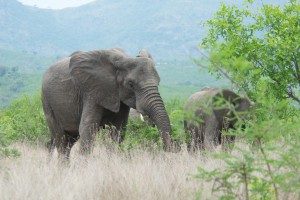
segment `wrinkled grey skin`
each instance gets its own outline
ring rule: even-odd
[[[242,98],[232,91],[227,89],[213,88],[205,88],[200,91],[190,96],[184,108],[185,112],[184,127],[186,132],[190,134],[191,140],[188,144],[188,150],[193,151],[199,149],[211,150],[219,144],[223,144],[222,147],[224,150],[228,150],[228,144],[233,143],[236,138],[233,136],[222,136],[220,132],[233,128],[234,130],[237,120],[237,118],[234,113],[239,113],[242,119],[246,119],[247,115],[245,111],[246,111],[250,108],[251,104],[248,98]],[[219,104],[221,98],[226,101],[221,102],[222,105]],[[234,108],[235,112],[232,111]]]
[[[85,154],[90,152],[95,135],[98,129],[107,125],[111,126],[111,135],[114,141],[119,142],[123,141],[130,108],[135,108],[141,113],[151,116],[159,130],[166,151],[170,151],[172,142],[170,121],[162,99],[158,90],[158,86],[160,79],[152,60],[150,54],[144,49],[138,57],[130,57],[124,53],[123,49],[112,49],[108,50],[101,50],[82,52],[75,52],[69,57],[63,59],[52,65],[44,74],[42,86],[42,102],[45,115],[51,134],[51,140],[48,145],[50,152],[54,150],[54,144],[57,148],[59,157],[68,158],[72,147],[76,141],[80,138],[80,153]]]
[[[151,120],[149,116],[145,115],[143,115],[140,113],[135,109],[131,108],[129,114],[129,119],[131,122],[132,123],[145,123],[149,126],[155,127],[155,124],[153,120]]]

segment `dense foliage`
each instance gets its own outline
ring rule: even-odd
[[[276,98],[280,100],[287,98],[300,103],[299,86],[300,88],[300,73],[299,69],[300,63],[300,26],[299,22],[300,8],[300,2],[295,0],[291,0],[285,5],[263,5],[263,7],[256,7],[252,5],[251,1],[241,8],[234,5],[227,5],[223,4],[220,10],[215,13],[214,17],[205,23],[209,28],[206,36],[202,41],[201,47],[209,52],[209,58],[210,70],[219,74],[223,72],[228,73],[233,80],[248,93],[251,97],[255,98],[256,93],[259,92],[262,84],[267,84],[268,89],[267,96]]]
[[[5,109],[0,109],[0,154],[9,154],[8,145],[13,142],[20,141],[35,141],[38,139],[44,141],[44,138],[49,137],[48,128],[45,121],[43,110],[41,104],[40,95],[36,95],[32,97],[25,96],[17,100],[12,103]]]
[[[224,199],[300,199],[299,181],[300,157],[299,153],[300,149],[300,112],[299,108],[300,98],[299,92],[300,82],[299,72],[300,54],[300,39],[299,35],[300,29],[300,1],[291,0],[285,5],[280,6],[270,5],[265,5],[261,8],[253,6],[252,1],[248,1],[244,7],[239,8],[234,5],[222,5],[221,9],[216,13],[213,18],[205,23],[208,27],[207,35],[200,46],[204,49],[203,60],[197,62],[201,65],[207,67],[211,73],[218,77],[225,76],[232,82],[235,88],[241,91],[245,91],[256,104],[249,114],[249,119],[245,131],[237,130],[227,133],[242,137],[248,145],[237,146],[238,155],[224,153],[213,155],[224,163],[224,168],[220,169],[208,170],[199,167],[199,174],[195,177],[213,182],[212,192],[217,197]]]

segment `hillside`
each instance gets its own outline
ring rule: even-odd
[[[190,56],[195,54],[195,49],[199,43],[204,33],[204,29],[198,24],[211,17],[213,12],[217,10],[220,6],[219,0],[214,3],[208,0],[195,1],[189,0],[184,0],[162,1],[157,0],[149,1],[129,0],[125,1],[107,0],[97,0],[91,3],[78,7],[59,10],[43,9],[23,5],[19,2],[15,0],[0,0],[0,49],[25,50],[31,52],[54,55],[68,54],[76,50],[96,49],[116,47],[121,47],[130,53],[135,54],[142,48],[146,48],[153,53],[154,58],[163,60],[186,59]],[[225,0],[224,3],[233,3],[233,0]]]
[[[60,10],[40,9],[33,7],[23,5],[15,0],[0,0],[0,48],[18,49],[47,54],[67,54],[75,50],[82,49],[92,49],[116,47],[122,47],[131,53],[135,53],[142,48],[146,48],[153,52],[155,58],[164,59],[166,58],[171,59],[178,57],[187,58],[199,42],[201,37],[201,29],[198,24],[203,19],[207,19],[211,14],[211,6],[208,2],[198,1],[193,2],[185,1],[143,1],[132,0],[126,1],[117,1],[99,0],[89,4],[76,8],[71,8]]]

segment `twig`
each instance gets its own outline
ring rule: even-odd
[[[288,97],[296,101],[296,102],[300,103],[300,99],[295,96],[292,92],[287,92]]]
[[[212,60],[206,55],[198,48],[197,48],[200,54],[206,59],[211,62],[216,69],[226,78],[234,85],[241,90],[245,97],[249,98],[247,94],[241,85],[233,80],[225,71]],[[201,65],[203,64],[198,63],[198,65],[202,67],[207,69],[207,66]]]
[[[267,157],[263,147],[262,144],[262,142],[260,138],[258,140],[259,148],[265,160],[268,170],[269,175],[272,181],[272,184],[274,189],[275,195],[275,199],[278,200],[279,200],[279,196],[277,187],[275,183],[273,182],[274,180],[274,176],[270,165],[268,161],[267,162]]]
[[[245,185],[246,199],[247,200],[249,200],[248,185],[248,179],[246,169],[246,167],[245,162],[242,167],[243,171],[243,175],[242,173],[244,179]]]

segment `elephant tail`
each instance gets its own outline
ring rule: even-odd
[[[51,155],[54,150],[55,146],[54,131],[55,133],[55,117],[53,111],[46,98],[45,97],[44,93],[42,91],[42,104],[44,112],[45,117],[50,131],[50,142],[49,140],[46,144],[46,147]]]

